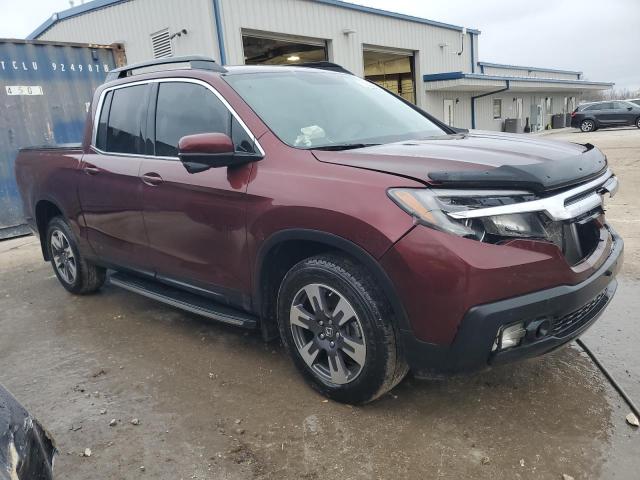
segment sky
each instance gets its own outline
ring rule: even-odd
[[[490,62],[583,71],[585,78],[596,81],[611,81],[616,83],[616,88],[640,89],[640,0],[351,0],[356,3],[482,30],[479,40],[479,60]],[[23,38],[55,12],[69,8],[69,0],[0,0],[0,38]]]

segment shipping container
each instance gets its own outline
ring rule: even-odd
[[[125,63],[124,52],[119,45],[109,46],[6,39],[0,39],[0,239],[28,233],[15,179],[14,166],[18,150],[22,147],[81,142],[86,118],[94,90],[103,82],[108,71]]]

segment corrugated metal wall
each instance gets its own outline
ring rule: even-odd
[[[461,46],[461,35],[459,31],[319,3],[308,0],[219,0],[228,64],[244,64],[242,41],[242,29],[324,40],[328,42],[330,60],[342,65],[359,75],[363,75],[363,44],[416,52],[416,81],[419,86],[423,74],[447,71],[471,71],[471,38],[476,37],[475,47],[477,52],[477,35],[466,35],[463,55],[456,55]],[[203,54],[219,59],[212,0],[132,0],[59,22],[42,35],[42,39],[107,43],[120,42],[125,46],[128,61],[132,63],[153,58],[150,34],[168,27],[171,33],[186,27],[189,34],[174,40],[174,55]],[[417,88],[419,104],[424,104],[424,88]],[[353,34],[345,35],[344,29],[354,30]]]
[[[514,99],[521,98],[523,102],[522,115],[522,126],[524,127],[527,117],[531,117],[531,106],[544,105],[546,97],[552,98],[552,110],[545,113],[545,124],[550,122],[549,115],[561,113],[571,113],[565,111],[564,98],[578,97],[578,92],[553,92],[539,93],[508,91],[503,93],[475,99],[476,128],[482,130],[502,131],[505,118],[516,118],[516,103]],[[434,91],[427,94],[427,102],[426,107],[428,111],[439,119],[444,120],[444,99],[453,100],[454,104],[454,126],[461,128],[471,128],[471,97],[485,92],[478,92]],[[493,120],[493,99],[502,99],[502,118]]]
[[[161,30],[168,28],[170,35],[186,28],[188,33],[172,41],[174,55],[201,54],[220,59],[215,31],[212,0],[132,0],[70,18],[59,22],[39,37],[43,40],[49,40],[107,44],[122,43],[127,53],[127,60],[132,63],[153,59],[151,35]]]
[[[15,181],[14,166],[18,149],[28,146],[81,142],[87,113],[95,88],[104,81],[107,71],[115,67],[114,55],[111,48],[58,45],[10,40],[0,40],[0,239],[25,233],[22,207]]]

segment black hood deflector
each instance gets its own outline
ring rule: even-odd
[[[560,189],[575,184],[577,179],[581,182],[586,182],[601,175],[606,171],[607,163],[603,154],[591,144],[585,144],[586,150],[582,155],[572,157],[562,161],[538,163],[519,165],[503,165],[496,168],[485,170],[439,171],[428,173],[429,178],[440,186],[447,187],[478,188],[513,188],[530,190],[537,193]]]

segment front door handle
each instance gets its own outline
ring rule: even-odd
[[[160,185],[164,181],[160,175],[154,172],[148,172],[150,173],[143,174],[141,178],[143,182],[144,183],[150,186],[155,186]]]
[[[97,167],[91,164],[86,164],[83,166],[83,170],[86,174],[91,175],[95,175],[99,173],[100,169]]]

